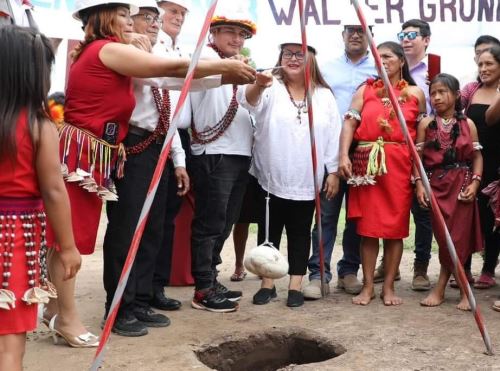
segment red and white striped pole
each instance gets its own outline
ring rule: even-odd
[[[448,250],[454,265],[456,278],[461,288],[466,294],[470,304],[476,322],[486,347],[486,355],[493,355],[492,344],[483,318],[465,274],[464,270],[457,256],[455,248],[444,219],[432,190],[422,163],[415,146],[408,132],[405,120],[393,88],[389,80],[387,73],[383,67],[381,59],[377,49],[371,32],[368,27],[362,10],[359,4],[358,0],[352,0],[352,2],[364,31],[368,38],[370,48],[375,60],[379,74],[382,78],[389,94],[389,98],[396,111],[399,122],[407,143],[410,149],[410,153],[417,167],[419,174],[422,179],[425,189],[431,201],[431,210],[438,222],[436,224],[440,230],[445,236]]]
[[[304,76],[308,113],[311,148],[311,154],[313,170],[315,196],[316,216],[316,223],[318,235],[320,266],[321,291],[323,298],[327,292],[326,287],[327,283],[326,282],[324,262],[324,249],[322,228],[321,219],[321,207],[320,190],[321,184],[319,184],[317,176],[317,153],[315,139],[313,113],[311,85],[311,61],[309,57],[309,51],[307,47],[307,37],[304,12],[304,0],[299,0],[299,7],[301,34],[302,46],[302,53],[306,56],[305,63],[305,71]]]
[[[186,77],[173,117],[172,122],[166,136],[147,194],[133,237],[114,297],[110,307],[106,321],[94,359],[90,369],[92,371],[97,371],[102,364],[104,357],[106,345],[118,311],[120,302],[130,274],[145,227],[147,220],[158,186],[163,171],[168,157],[172,142],[173,137],[177,128],[178,115],[185,101],[191,85],[194,75],[194,71],[199,60],[204,42],[208,33],[211,20],[215,11],[217,0],[213,0],[207,12],[201,32],[187,72]]]

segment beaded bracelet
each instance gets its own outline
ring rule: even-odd
[[[473,180],[477,180],[480,183],[482,179],[482,176],[479,174],[473,174],[472,179],[471,177],[472,182]]]
[[[360,112],[355,109],[351,108],[344,114],[343,118],[344,120],[349,119],[353,119],[359,122],[361,121],[361,119]]]

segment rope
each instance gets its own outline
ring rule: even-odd
[[[324,251],[321,215],[320,184],[318,184],[317,169],[317,155],[314,130],[313,112],[311,86],[311,61],[309,57],[309,51],[307,47],[307,36],[305,23],[304,4],[304,0],[299,0],[299,7],[301,34],[302,46],[302,51],[306,57],[304,78],[305,82],[305,90],[307,102],[311,148],[311,154],[313,170],[315,196],[316,216],[316,222],[318,234],[319,247],[320,269],[321,291],[322,297],[326,296],[327,288],[326,289],[324,258]]]
[[[473,314],[486,347],[486,355],[493,355],[492,344],[483,318],[465,274],[464,270],[458,259],[455,248],[434,194],[432,192],[429,181],[420,158],[417,152],[415,145],[408,132],[405,120],[393,88],[386,72],[382,65],[382,62],[374,41],[372,34],[368,27],[362,10],[358,0],[351,0],[355,9],[364,31],[367,34],[371,51],[376,63],[379,74],[381,76],[388,91],[391,102],[396,111],[399,122],[407,143],[410,149],[410,153],[418,169],[419,175],[422,179],[426,192],[431,202],[431,210],[438,222],[437,224],[446,237],[447,245],[448,249],[455,268],[455,276],[461,288],[466,294],[472,309]]]
[[[106,345],[117,314],[120,302],[129,277],[132,266],[135,259],[141,238],[144,231],[150,209],[155,196],[162,173],[166,163],[171,146],[173,137],[177,129],[178,115],[185,101],[194,76],[194,71],[199,60],[204,41],[208,33],[210,22],[215,10],[217,4],[217,0],[213,0],[207,12],[203,26],[194,52],[187,72],[186,77],[172,120],[172,122],[167,132],[159,158],[148,191],[134,234],[122,272],[108,315],[94,359],[90,369],[92,371],[97,371],[102,364],[105,352],[104,349]]]

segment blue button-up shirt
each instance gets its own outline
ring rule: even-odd
[[[321,69],[321,73],[331,88],[335,96],[337,103],[340,115],[343,116],[349,108],[354,94],[359,86],[370,77],[377,76],[374,59],[370,53],[365,56],[355,63],[350,60],[345,52],[343,55],[323,65]]]

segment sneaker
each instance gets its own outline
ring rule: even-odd
[[[321,292],[321,280],[317,279],[312,279],[309,283],[303,290],[303,294],[304,298],[314,300],[319,299],[322,297]],[[325,295],[328,295],[330,291],[329,283],[325,283]]]
[[[269,303],[272,298],[276,298],[277,296],[276,289],[274,285],[273,288],[263,288],[259,289],[257,293],[253,296],[253,304],[259,305],[263,305]]]
[[[356,274],[347,274],[342,278],[338,278],[337,288],[342,289],[347,293],[354,295],[356,295],[360,293],[362,289],[363,285],[358,279]]]
[[[148,334],[148,330],[145,324],[139,321],[133,313],[128,312],[117,316],[113,327],[112,332],[120,336],[135,337],[143,336]]]
[[[374,275],[374,283],[379,283],[384,282],[385,274],[384,268],[384,264],[383,259],[382,259],[379,265],[376,269]],[[398,270],[396,274],[395,281],[397,281],[401,280],[401,277],[399,267]]]
[[[230,301],[237,301],[241,299],[242,295],[242,291],[236,291],[230,290],[225,286],[220,283],[220,282],[216,281],[215,284],[215,290],[218,294],[222,294],[224,297]]]
[[[430,290],[431,284],[427,272],[429,262],[424,262],[414,261],[414,276],[412,282],[411,288],[415,291],[426,291]]]
[[[287,306],[290,307],[299,307],[303,305],[304,303],[304,297],[301,291],[293,290],[288,290]]]
[[[238,303],[228,300],[222,293],[217,293],[213,287],[209,289],[195,291],[194,297],[191,304],[193,308],[203,310],[219,313],[232,312],[238,310]]]
[[[152,308],[148,307],[135,307],[134,310],[134,314],[138,320],[148,327],[166,327],[170,325],[170,321],[168,317],[162,314],[154,312]]]

